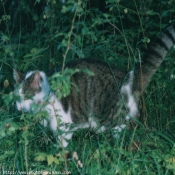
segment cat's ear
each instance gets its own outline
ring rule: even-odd
[[[24,78],[24,74],[23,74],[15,69],[13,69],[13,77],[17,84],[18,84],[22,82]]]
[[[40,84],[42,80],[42,78],[39,71],[35,71],[35,73],[34,73],[30,82],[30,87],[35,90],[39,90],[40,88]]]

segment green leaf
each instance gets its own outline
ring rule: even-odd
[[[38,152],[40,153],[36,153],[36,156],[34,160],[40,162],[44,161],[45,160],[47,155],[45,154],[47,153]]]
[[[59,160],[55,157],[52,155],[47,155],[47,159],[48,165],[51,165],[52,163],[59,164]]]
[[[147,15],[152,15],[150,16],[155,15],[159,15],[159,13],[157,12],[155,12],[151,10],[149,10],[148,12],[147,10]]]
[[[9,125],[8,130],[9,132],[13,132],[19,129],[20,128],[18,124],[14,122],[8,122],[6,125],[8,124]]]
[[[6,136],[5,131],[5,129],[1,128],[0,131],[0,138],[2,138]]]
[[[81,71],[89,75],[90,76],[94,76],[94,73],[88,69],[82,69]]]

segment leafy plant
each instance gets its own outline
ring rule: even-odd
[[[13,85],[12,68],[16,68],[22,71],[37,69],[49,72],[55,70],[60,66],[60,72],[55,74],[50,79],[52,89],[56,91],[59,98],[69,95],[71,85],[70,76],[79,71],[83,71],[93,76],[92,73],[85,70],[77,70],[65,69],[65,65],[69,61],[91,57],[104,60],[110,64],[126,70],[133,69],[144,53],[143,51],[147,46],[154,36],[174,21],[175,4],[173,0],[153,1],[137,1],[120,0],[92,1],[68,0],[64,3],[58,0],[29,1],[23,0],[17,1],[1,0],[0,5],[0,87],[0,167],[0,171],[7,174],[8,171],[13,172],[35,172],[40,171],[69,173],[74,174],[121,174],[125,175],[154,174],[175,174],[174,153],[174,131],[175,127],[174,122],[174,114],[175,116],[174,103],[174,49],[170,51],[163,64],[156,73],[140,101],[140,120],[142,124],[134,130],[127,129],[122,133],[120,138],[116,140],[111,139],[110,134],[103,133],[96,135],[87,130],[77,131],[72,141],[67,148],[71,152],[78,152],[78,158],[68,154],[68,151],[63,149],[59,150],[54,137],[50,131],[38,124],[41,119],[47,119],[47,113],[43,112],[35,114],[26,114],[17,112],[14,102],[17,98],[13,92]]]

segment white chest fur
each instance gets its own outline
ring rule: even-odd
[[[58,130],[60,130],[64,133],[63,134],[58,136],[58,138],[60,141],[63,147],[66,147],[68,143],[69,142],[65,141],[71,139],[73,133],[67,131],[71,130],[70,129],[70,125],[73,123],[72,121],[70,109],[69,108],[68,112],[65,112],[61,103],[52,92],[49,96],[49,103],[45,106],[45,110],[48,112],[49,116],[49,121],[50,129],[55,132]]]

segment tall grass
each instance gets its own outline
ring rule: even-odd
[[[175,174],[174,135],[175,96],[174,89],[174,50],[170,51],[162,66],[154,76],[140,101],[140,115],[138,127],[134,129],[128,128],[121,133],[119,138],[115,139],[111,137],[111,132],[107,133],[96,134],[88,130],[77,130],[67,149],[58,149],[57,144],[53,135],[47,128],[43,128],[39,123],[40,118],[47,114],[39,113],[37,115],[20,113],[16,110],[14,102],[16,98],[13,93],[13,85],[12,68],[16,66],[19,70],[24,71],[38,69],[48,72],[57,69],[59,66],[63,72],[65,63],[76,58],[80,59],[91,56],[102,59],[125,70],[133,69],[144,53],[142,49],[146,48],[153,36],[155,35],[168,25],[169,21],[173,21],[174,9],[174,2],[165,0],[160,2],[151,1],[142,3],[139,1],[122,1],[106,0],[106,10],[101,11],[93,7],[86,1],[77,1],[69,0],[64,4],[58,1],[30,1],[22,0],[13,4],[9,0],[1,2],[1,10],[0,23],[1,27],[0,38],[0,52],[1,56],[0,61],[0,84],[1,88],[0,111],[0,170],[1,174],[19,174],[25,172],[43,174],[39,171],[47,171],[54,174],[67,173],[85,175],[111,175],[115,174],[128,175],[153,175],[164,175]],[[78,155],[78,157],[72,155],[75,151]]]

